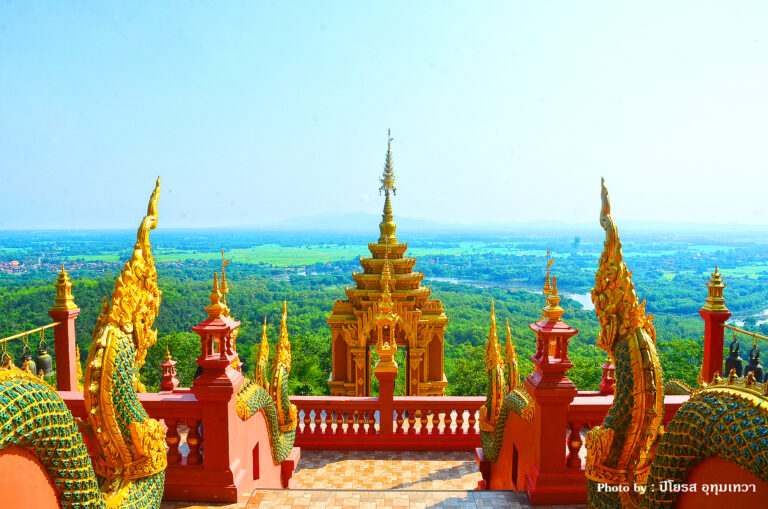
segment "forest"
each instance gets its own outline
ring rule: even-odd
[[[534,237],[529,235],[509,238],[468,237],[454,238],[417,237],[417,247],[408,252],[418,254],[417,270],[422,270],[433,297],[441,300],[450,320],[446,331],[445,368],[449,395],[480,395],[485,393],[484,348],[488,336],[490,304],[494,299],[501,342],[505,341],[504,320],[509,319],[523,377],[530,373],[535,337],[527,325],[540,319],[546,250],[550,247],[566,313],[563,319],[580,332],[571,340],[569,355],[575,366],[567,375],[583,390],[596,390],[606,355],[594,345],[599,327],[593,311],[582,306],[594,281],[601,241]],[[265,315],[271,347],[276,343],[283,299],[288,303],[288,325],[293,361],[289,388],[293,394],[328,395],[327,379],[331,368],[330,331],[326,320],[334,300],[344,298],[344,287],[352,283],[351,272],[361,268],[352,253],[365,254],[364,244],[329,244],[327,239],[295,234],[269,237],[267,244],[253,243],[263,239],[233,240],[227,274],[230,291],[227,300],[233,316],[242,323],[236,346],[246,373],[252,372]],[[696,311],[704,304],[706,275],[720,262],[728,284],[725,295],[738,323],[749,329],[768,334],[768,325],[759,319],[768,298],[762,266],[766,248],[760,242],[727,242],[715,249],[711,239],[657,241],[639,236],[625,243],[626,261],[633,273],[638,296],[647,299],[647,307],[654,317],[665,379],[677,378],[694,385],[701,365],[703,324]],[[122,232],[101,242],[87,240],[90,234],[77,237],[37,235],[34,241],[1,236],[0,264],[19,259],[24,270],[0,274],[0,335],[4,336],[48,323],[47,311],[53,304],[56,268],[63,261],[70,269],[74,297],[81,310],[76,323],[78,349],[85,360],[102,297],[111,295],[117,273],[131,252]],[[149,353],[140,377],[149,390],[158,390],[160,367],[167,347],[176,361],[181,385],[191,385],[200,339],[190,328],[204,319],[214,272],[220,271],[221,253],[196,237],[186,243],[178,239],[155,250],[162,303],[156,322],[158,341]],[[17,360],[21,343],[13,340],[7,347]],[[259,253],[274,257],[271,263],[259,262]],[[742,339],[742,352],[747,352],[752,340]],[[396,394],[403,394],[402,376],[396,385]],[[760,346],[763,356],[768,355],[764,341]],[[33,349],[38,339],[30,338]]]

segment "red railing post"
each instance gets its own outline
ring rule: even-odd
[[[706,304],[698,311],[705,323],[704,349],[701,373],[700,375],[704,382],[710,382],[715,373],[720,373],[723,368],[724,336],[724,324],[732,315],[726,306],[723,291],[726,285],[723,281],[722,275],[718,271],[716,265],[715,272],[711,276],[707,284],[708,292]]]
[[[396,365],[395,370],[391,371],[377,368],[375,374],[379,382],[379,395],[378,399],[379,407],[379,414],[380,434],[384,436],[391,436],[393,432],[393,415],[394,407],[393,403],[394,389],[394,382],[397,376]]]
[[[54,327],[55,358],[56,364],[57,391],[77,391],[76,339],[75,322],[80,310],[75,304],[71,292],[72,283],[63,266],[55,284],[56,294],[54,305],[48,312],[52,319],[59,324]]]

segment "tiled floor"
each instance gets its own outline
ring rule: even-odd
[[[525,493],[494,491],[473,491],[481,478],[471,452],[343,451],[315,451],[303,450],[298,469],[294,476],[297,482],[297,490],[257,490],[253,494],[244,496],[237,504],[203,505],[175,502],[163,502],[161,509],[186,509],[210,507],[223,507],[231,509],[260,508],[280,508],[313,509],[318,508],[347,509],[404,508],[414,509],[441,508],[461,509],[494,508],[531,509]],[[553,506],[564,508],[580,506]]]
[[[293,509],[392,509],[397,508],[420,509],[482,509],[486,508],[533,509],[524,493],[501,491],[416,491],[412,490],[390,491],[355,490],[259,490],[249,497],[245,497],[237,504],[224,504],[207,506],[173,502],[163,502],[160,509],[203,509],[209,507],[216,507],[222,509],[280,508]],[[569,506],[537,506],[537,509],[581,509],[587,506],[571,505]]]
[[[294,475],[298,488],[313,489],[410,490],[474,490],[481,478],[472,452],[459,451],[318,451],[303,450],[298,469]]]

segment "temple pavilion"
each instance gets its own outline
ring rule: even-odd
[[[372,381],[372,348],[377,344],[379,329],[388,336],[393,333],[397,346],[405,350],[405,391],[408,396],[443,395],[447,382],[444,372],[444,334],[448,320],[440,300],[430,299],[431,289],[421,286],[425,274],[413,271],[417,258],[404,256],[409,244],[398,242],[391,197],[396,191],[391,149],[392,138],[389,137],[380,191],[385,197],[379,239],[367,245],[372,256],[359,259],[363,271],[353,273],[355,287],[346,289],[347,299],[336,301],[327,320],[331,328],[332,346],[332,373],[329,382],[332,396],[370,396]],[[380,307],[385,292],[390,286],[396,321],[392,333],[386,324],[383,329],[377,327],[377,316],[382,315]]]

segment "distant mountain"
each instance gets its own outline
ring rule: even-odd
[[[572,223],[557,221],[538,220],[534,221],[497,223],[488,222],[480,223],[464,223],[433,221],[395,215],[395,219],[399,232],[427,233],[448,233],[461,234],[465,233],[510,234],[518,233],[531,234],[574,234],[579,235],[602,234],[596,220],[592,222]],[[254,228],[267,231],[302,231],[348,233],[375,233],[381,220],[381,215],[362,212],[356,213],[329,213],[291,218],[266,224],[254,225]],[[623,231],[640,233],[695,234],[739,235],[748,234],[763,236],[768,235],[768,225],[750,225],[732,224],[655,222],[626,220],[621,223]]]

